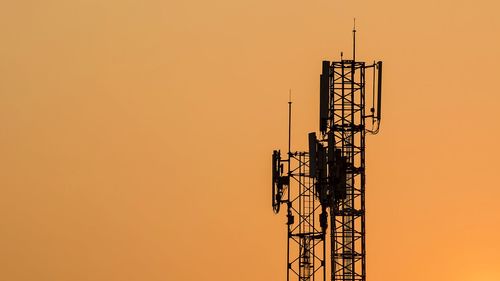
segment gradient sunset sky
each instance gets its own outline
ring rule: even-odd
[[[500,281],[500,85],[500,4],[496,1],[436,1],[240,0],[188,1],[76,0],[18,1],[0,1],[0,280],[11,281],[216,281],[285,280],[286,231],[284,214],[274,215],[270,205],[271,169],[270,155],[274,148],[286,149],[288,89],[292,89],[294,111],[293,150],[306,150],[307,132],[317,130],[320,61],[350,57],[353,17],[357,26],[357,59],[367,61],[384,60],[383,118],[380,135],[367,137],[367,281]]]

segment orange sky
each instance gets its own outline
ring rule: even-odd
[[[381,134],[367,139],[367,205],[368,281],[489,281],[500,280],[500,186],[497,178],[500,155],[500,91],[497,83],[500,63],[500,5],[495,1],[343,1],[329,0],[301,1],[153,1],[51,0],[47,1],[3,1],[0,5],[0,272],[0,280],[18,281],[201,280],[285,280],[286,232],[284,215],[273,216],[270,204],[270,155],[274,148],[286,149],[288,88],[293,90],[294,110],[293,148],[305,151],[308,131],[317,130],[319,78],[322,59],[338,60],[340,51],[350,57],[352,20],[355,16],[358,30],[358,60],[384,60],[384,96]]]

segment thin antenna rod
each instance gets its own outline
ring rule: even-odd
[[[289,89],[288,113],[289,117],[288,124],[288,156],[287,160],[288,170],[288,177],[290,178],[292,173],[291,170],[291,160],[292,156],[291,151],[291,120],[292,108],[291,93],[291,89]],[[290,272],[289,268],[290,262],[290,239],[287,239],[287,281],[291,280],[290,279]],[[289,189],[287,193],[288,195],[287,204],[288,208],[288,212],[287,217],[292,214],[290,213],[291,203],[291,193]],[[288,233],[291,233],[291,224],[287,223],[288,231]]]
[[[354,17],[353,33],[353,60],[355,63],[356,59],[356,20]]]
[[[291,150],[291,121],[292,107],[291,92],[291,88],[289,91],[289,99],[288,104],[289,106],[288,111],[289,115],[288,125],[288,153],[290,156]]]

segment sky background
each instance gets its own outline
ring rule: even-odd
[[[500,6],[497,1],[404,1],[270,0],[158,1],[49,0],[45,1],[0,1],[0,280],[12,281],[205,280],[285,280],[286,231],[284,214],[274,215],[270,205],[271,170],[270,156],[274,148],[286,149],[288,92],[291,87],[294,109],[293,150],[306,150],[307,132],[317,130],[321,60],[351,56],[351,33],[354,16],[357,24],[357,60],[384,60],[383,117],[380,134],[367,138],[367,268],[369,281],[491,281],[500,280],[500,187],[498,179],[500,152],[500,92],[498,84],[500,57]]]

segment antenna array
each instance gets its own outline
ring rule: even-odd
[[[365,194],[365,141],[366,133],[377,134],[381,118],[382,61],[371,64],[355,61],[355,27],[353,33],[353,60],[323,61],[320,83],[319,133],[309,133],[309,151],[290,151],[291,113],[291,100],[289,104],[289,146],[287,157],[282,160],[280,150],[273,151],[273,209],[278,214],[280,205],[286,205],[287,219],[287,281],[298,280],[366,281]],[[370,111],[366,111],[366,73],[373,70],[373,92]]]

